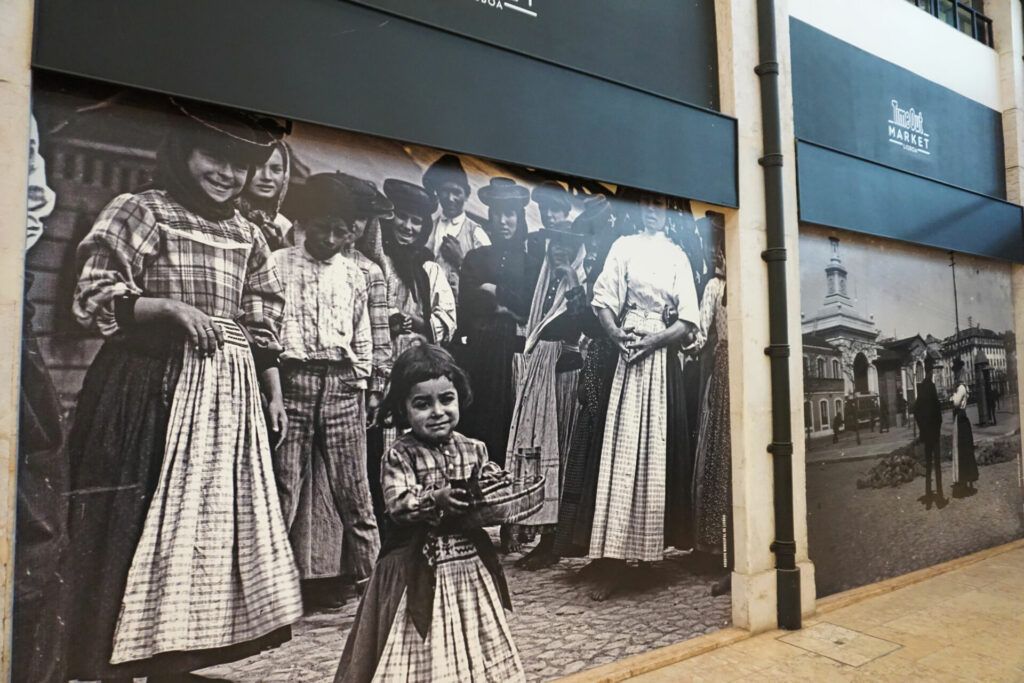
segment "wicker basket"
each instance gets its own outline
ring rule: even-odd
[[[470,510],[461,517],[460,524],[466,528],[477,528],[517,522],[534,514],[540,510],[544,502],[545,494],[544,488],[545,479],[542,475],[522,483],[516,482],[517,487],[510,490],[507,486],[498,487],[485,495],[484,500],[473,504]]]

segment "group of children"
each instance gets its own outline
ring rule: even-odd
[[[467,501],[451,481],[467,479],[490,459],[504,467],[519,449],[539,452],[547,484],[544,508],[518,526],[501,529],[504,553],[536,534],[541,539],[519,564],[535,570],[570,554],[595,559],[595,600],[619,589],[629,561],[655,561],[668,545],[722,555],[722,524],[728,512],[728,402],[724,346],[724,261],[686,211],[653,194],[625,195],[618,210],[603,195],[589,195],[572,221],[574,199],[563,185],[549,180],[531,191],[508,178],[493,178],[477,194],[490,211],[484,228],[464,211],[472,188],[457,156],[443,155],[416,184],[391,177],[381,185],[340,172],[316,173],[292,185],[292,154],[273,125],[233,112],[178,103],[183,123],[160,148],[154,188],[113,199],[79,248],[79,283],[73,309],[80,322],[107,338],[85,381],[71,436],[70,561],[81,577],[70,590],[69,631],[94,626],[68,667],[72,677],[111,680],[181,673],[251,655],[285,641],[303,606],[337,605],[356,592],[363,597],[339,667],[338,680],[522,680],[525,675],[502,611],[511,605],[497,552],[486,532],[463,523]],[[682,356],[718,345],[718,360],[684,378]],[[531,198],[540,207],[543,229],[530,233],[524,211]]]

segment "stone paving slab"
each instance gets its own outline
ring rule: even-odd
[[[828,610],[805,621],[805,630],[797,633],[768,632],[629,679],[632,683],[675,683],[679,681],[930,681],[1024,681],[1024,583],[993,581],[973,585],[970,578],[1015,568],[1024,573],[1024,543],[1017,543],[981,553],[975,564],[953,563],[948,569],[936,568],[935,573],[912,584]],[[832,642],[865,639],[864,656],[851,658],[849,664],[837,660],[834,649],[826,654],[811,653],[802,647],[815,639]],[[947,587],[958,584],[963,591],[957,600],[948,600]],[[923,603],[907,595],[929,595],[932,599]],[[882,623],[862,618],[867,614],[881,615]]]

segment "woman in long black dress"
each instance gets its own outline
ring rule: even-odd
[[[513,357],[524,348],[524,338],[520,330],[529,313],[533,288],[540,265],[540,258],[526,254],[527,228],[524,210],[530,196],[528,190],[509,178],[494,178],[477,193],[489,210],[487,229],[493,244],[472,250],[465,258],[460,277],[459,313],[459,336],[465,340],[458,352],[460,364],[468,373],[474,393],[480,398],[463,412],[461,428],[466,435],[485,441],[492,461],[505,465],[507,443],[514,406]]]
[[[953,410],[954,429],[953,434],[953,496],[959,498],[970,496],[975,492],[975,482],[980,478],[974,448],[972,426],[966,412],[970,392],[963,380],[964,361],[958,358],[954,361],[952,367],[957,385],[951,399]]]
[[[618,234],[614,229],[614,214],[610,203],[602,196],[585,201],[583,212],[574,220],[573,230],[588,234],[584,267],[588,282],[569,298],[569,309],[564,315],[565,323],[578,329],[587,339],[582,368],[580,372],[578,395],[580,412],[573,430],[566,462],[555,541],[554,554],[564,557],[583,557],[588,554],[590,541],[604,427],[612,382],[620,351],[605,333],[590,304],[593,294],[593,283],[602,270],[607,253]]]

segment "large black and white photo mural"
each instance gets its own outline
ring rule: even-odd
[[[1002,262],[804,225],[800,236],[804,415],[807,473],[809,551],[815,565],[818,595],[826,595],[912,571],[1018,538],[1024,534],[1020,472],[1020,423],[1010,264]]]
[[[26,322],[26,393],[23,397],[19,523],[49,529],[48,536],[18,532],[14,667],[86,680],[200,674],[226,680],[548,680],[728,626],[732,542],[726,267],[722,217],[711,205],[441,150],[41,73],[36,80]]]

